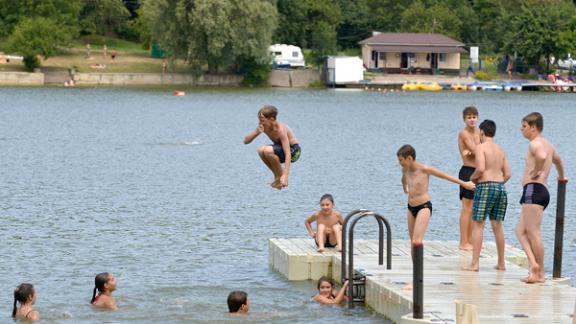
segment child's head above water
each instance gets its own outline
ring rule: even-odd
[[[28,303],[35,303],[35,290],[32,284],[26,283],[21,283],[14,291],[14,305],[12,315],[12,317],[16,317],[17,309],[17,305],[18,301],[21,305]]]
[[[330,278],[325,276],[321,276],[318,280],[317,287],[319,294],[328,296],[331,295],[334,287],[334,280]]]
[[[230,313],[248,313],[249,309],[249,303],[247,293],[243,291],[232,291],[228,296],[227,300],[228,308]]]
[[[96,292],[102,293],[106,291],[110,293],[116,289],[116,281],[114,277],[111,273],[105,272],[104,273],[100,273],[96,275],[95,280],[95,286],[93,292],[93,296],[91,301],[92,305],[95,302],[96,298]]]

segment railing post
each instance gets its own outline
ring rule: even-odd
[[[565,205],[566,185],[567,181],[563,180],[558,180],[557,201],[556,219],[555,234],[554,254],[553,269],[553,278],[557,279],[562,277],[562,263],[563,243],[564,223]]]
[[[423,319],[423,250],[424,248],[422,243],[418,244],[412,244],[413,256],[413,319]]]

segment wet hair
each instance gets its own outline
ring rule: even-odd
[[[463,111],[463,118],[464,118],[469,115],[471,115],[478,116],[479,114],[477,108],[474,106],[467,106]]]
[[[330,284],[333,288],[335,285],[335,284],[334,280],[326,276],[322,276],[318,279],[317,288],[319,290],[322,283],[322,282],[326,282]]]
[[[269,105],[264,105],[258,112],[258,116],[262,115],[263,116],[267,118],[272,118],[272,116],[275,120],[277,117],[278,111],[276,107]]]
[[[247,293],[243,291],[232,291],[228,296],[227,300],[228,308],[230,313],[235,313],[239,311],[242,305],[246,305],[247,303]]]
[[[28,283],[21,283],[14,291],[14,302],[12,316],[14,318],[16,317],[17,309],[17,302],[20,302],[21,305],[25,303],[31,299],[34,296],[35,292],[33,285]]]
[[[479,129],[484,132],[484,135],[488,137],[494,137],[496,132],[496,125],[494,121],[487,119],[486,119],[479,125]]]
[[[543,132],[543,117],[540,113],[536,112],[532,112],[524,117],[522,121],[527,123],[530,126],[535,126],[539,132]]]
[[[108,281],[110,277],[110,273],[106,272],[102,273],[100,273],[96,275],[95,280],[95,286],[93,290],[93,296],[91,300],[91,304],[95,303],[96,298],[96,294],[97,290],[100,292],[104,291],[105,287],[105,285]]]
[[[407,144],[404,144],[397,152],[397,156],[402,156],[400,157],[406,158],[409,156],[411,156],[415,161],[416,157],[416,153],[415,150],[411,145]]]
[[[321,202],[326,199],[327,199],[333,203],[331,204],[334,204],[334,200],[332,195],[330,194],[325,194],[321,196],[320,201]]]

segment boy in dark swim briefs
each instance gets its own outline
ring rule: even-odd
[[[291,163],[295,162],[300,158],[301,149],[291,129],[285,124],[277,121],[278,109],[273,106],[265,106],[258,111],[259,124],[256,129],[245,137],[244,144],[249,144],[263,132],[272,140],[273,144],[260,146],[258,150],[258,154],[267,167],[271,170],[274,176],[274,180],[271,184],[272,188],[281,189],[288,186],[288,180]],[[284,168],[281,167],[284,163]]]
[[[469,190],[473,190],[475,186],[471,181],[465,182],[430,166],[416,162],[416,153],[414,149],[411,145],[404,145],[398,150],[397,155],[398,161],[402,168],[402,183],[404,191],[408,196],[408,207],[407,216],[409,235],[413,245],[421,244],[432,213],[432,205],[428,192],[429,176],[431,175],[460,185]]]
[[[530,141],[526,158],[526,162],[522,180],[523,192],[520,202],[522,206],[519,221],[516,228],[516,234],[527,256],[529,264],[529,275],[521,280],[527,283],[537,283],[545,281],[544,266],[544,248],[540,232],[540,228],[544,211],[548,204],[550,199],[547,187],[547,180],[553,163],[558,173],[558,181],[567,182],[564,172],[563,163],[558,153],[553,145],[541,135],[543,128],[543,116],[536,111],[525,116],[522,120],[521,132],[524,137]]]
[[[474,152],[475,148],[480,142],[480,133],[476,125],[478,118],[478,110],[473,106],[468,106],[463,111],[463,119],[466,126],[458,135],[458,145],[463,165],[460,170],[459,175],[459,179],[465,181],[469,181],[471,176],[475,170],[475,159]],[[460,226],[460,239],[459,248],[462,250],[472,250],[472,244],[471,238],[472,234],[472,205],[474,197],[474,191],[460,187],[460,192],[459,197],[461,201]]]

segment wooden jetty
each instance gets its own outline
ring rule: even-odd
[[[383,266],[378,265],[378,240],[354,240],[354,262],[355,270],[366,275],[365,304],[397,323],[575,323],[576,299],[576,288],[572,287],[569,279],[548,280],[544,283],[527,285],[519,280],[527,275],[527,263],[523,250],[510,246],[506,246],[506,272],[493,270],[497,262],[496,244],[485,241],[481,256],[479,273],[460,270],[471,261],[471,252],[459,250],[456,241],[424,241],[424,319],[418,320],[412,319],[412,292],[401,289],[412,280],[412,266],[409,241],[392,240],[392,270],[386,270],[386,261]],[[315,280],[324,275],[330,276],[339,281],[341,272],[341,254],[334,249],[328,249],[323,253],[318,253],[312,239],[270,239],[269,244],[269,265],[290,280]]]

